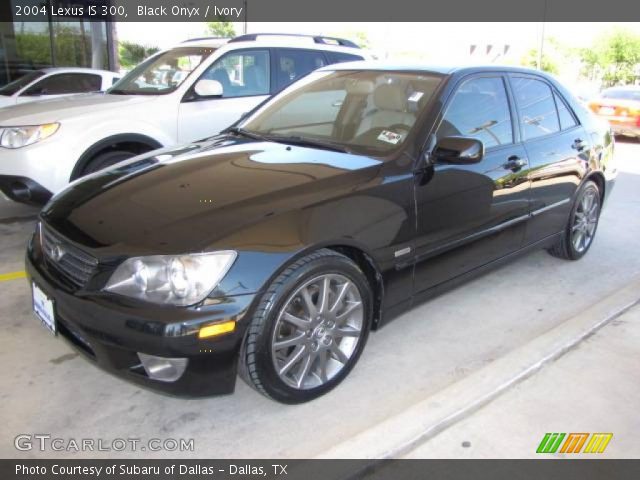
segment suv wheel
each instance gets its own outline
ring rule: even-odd
[[[100,153],[90,160],[83,170],[81,176],[87,175],[108,167],[127,159],[137,155],[137,153],[124,150],[112,150],[106,152]]]
[[[366,343],[372,316],[372,296],[370,287],[364,274],[352,260],[331,250],[323,249],[296,261],[274,280],[262,298],[252,319],[241,351],[240,372],[244,380],[264,395],[284,403],[301,403],[319,397],[333,388],[345,378],[357,361]]]

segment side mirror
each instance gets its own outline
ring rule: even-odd
[[[195,85],[194,90],[197,95],[204,98],[222,97],[224,92],[222,84],[218,80],[203,79],[198,81]]]
[[[484,145],[480,140],[473,138],[452,136],[440,139],[433,150],[431,156],[435,163],[448,164],[457,164],[461,165],[477,163],[481,161],[484,155]]]

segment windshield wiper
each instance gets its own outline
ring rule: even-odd
[[[349,149],[343,145],[318,139],[309,138],[296,135],[270,135],[266,138],[270,140],[281,143],[287,143],[302,146],[308,146],[344,153],[350,153]]]
[[[237,127],[229,127],[220,133],[231,133],[235,135],[243,136],[249,138],[262,141],[270,141],[270,139],[264,136],[254,132]]]

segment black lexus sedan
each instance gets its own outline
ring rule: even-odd
[[[347,376],[361,355],[369,334],[400,313],[439,292],[531,249],[544,248],[557,257],[576,261],[588,252],[616,173],[611,132],[554,79],[537,71],[503,67],[439,68],[350,63],[318,70],[281,92],[221,134],[197,143],[139,156],[70,184],[43,209],[26,258],[35,311],[46,328],[65,338],[100,367],[139,384],[175,395],[198,396],[233,392],[237,373],[259,392],[283,403],[300,403],[327,393]]]

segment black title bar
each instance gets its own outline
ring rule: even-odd
[[[422,479],[437,480],[459,480],[463,479],[484,480],[602,480],[606,479],[629,480],[640,478],[640,460],[599,460],[554,458],[547,460],[332,460],[105,460],[0,460],[0,479],[5,480],[28,479],[54,480],[79,479],[123,480],[127,479],[144,480],[205,480],[353,480],[357,479],[404,480]]]
[[[82,18],[87,21],[182,22],[188,21],[199,22],[206,21],[263,22],[310,21],[314,22],[393,21],[622,21],[640,21],[640,2],[623,0],[418,0],[216,0],[1,0],[6,5],[0,6],[0,21],[46,21],[52,18]]]

